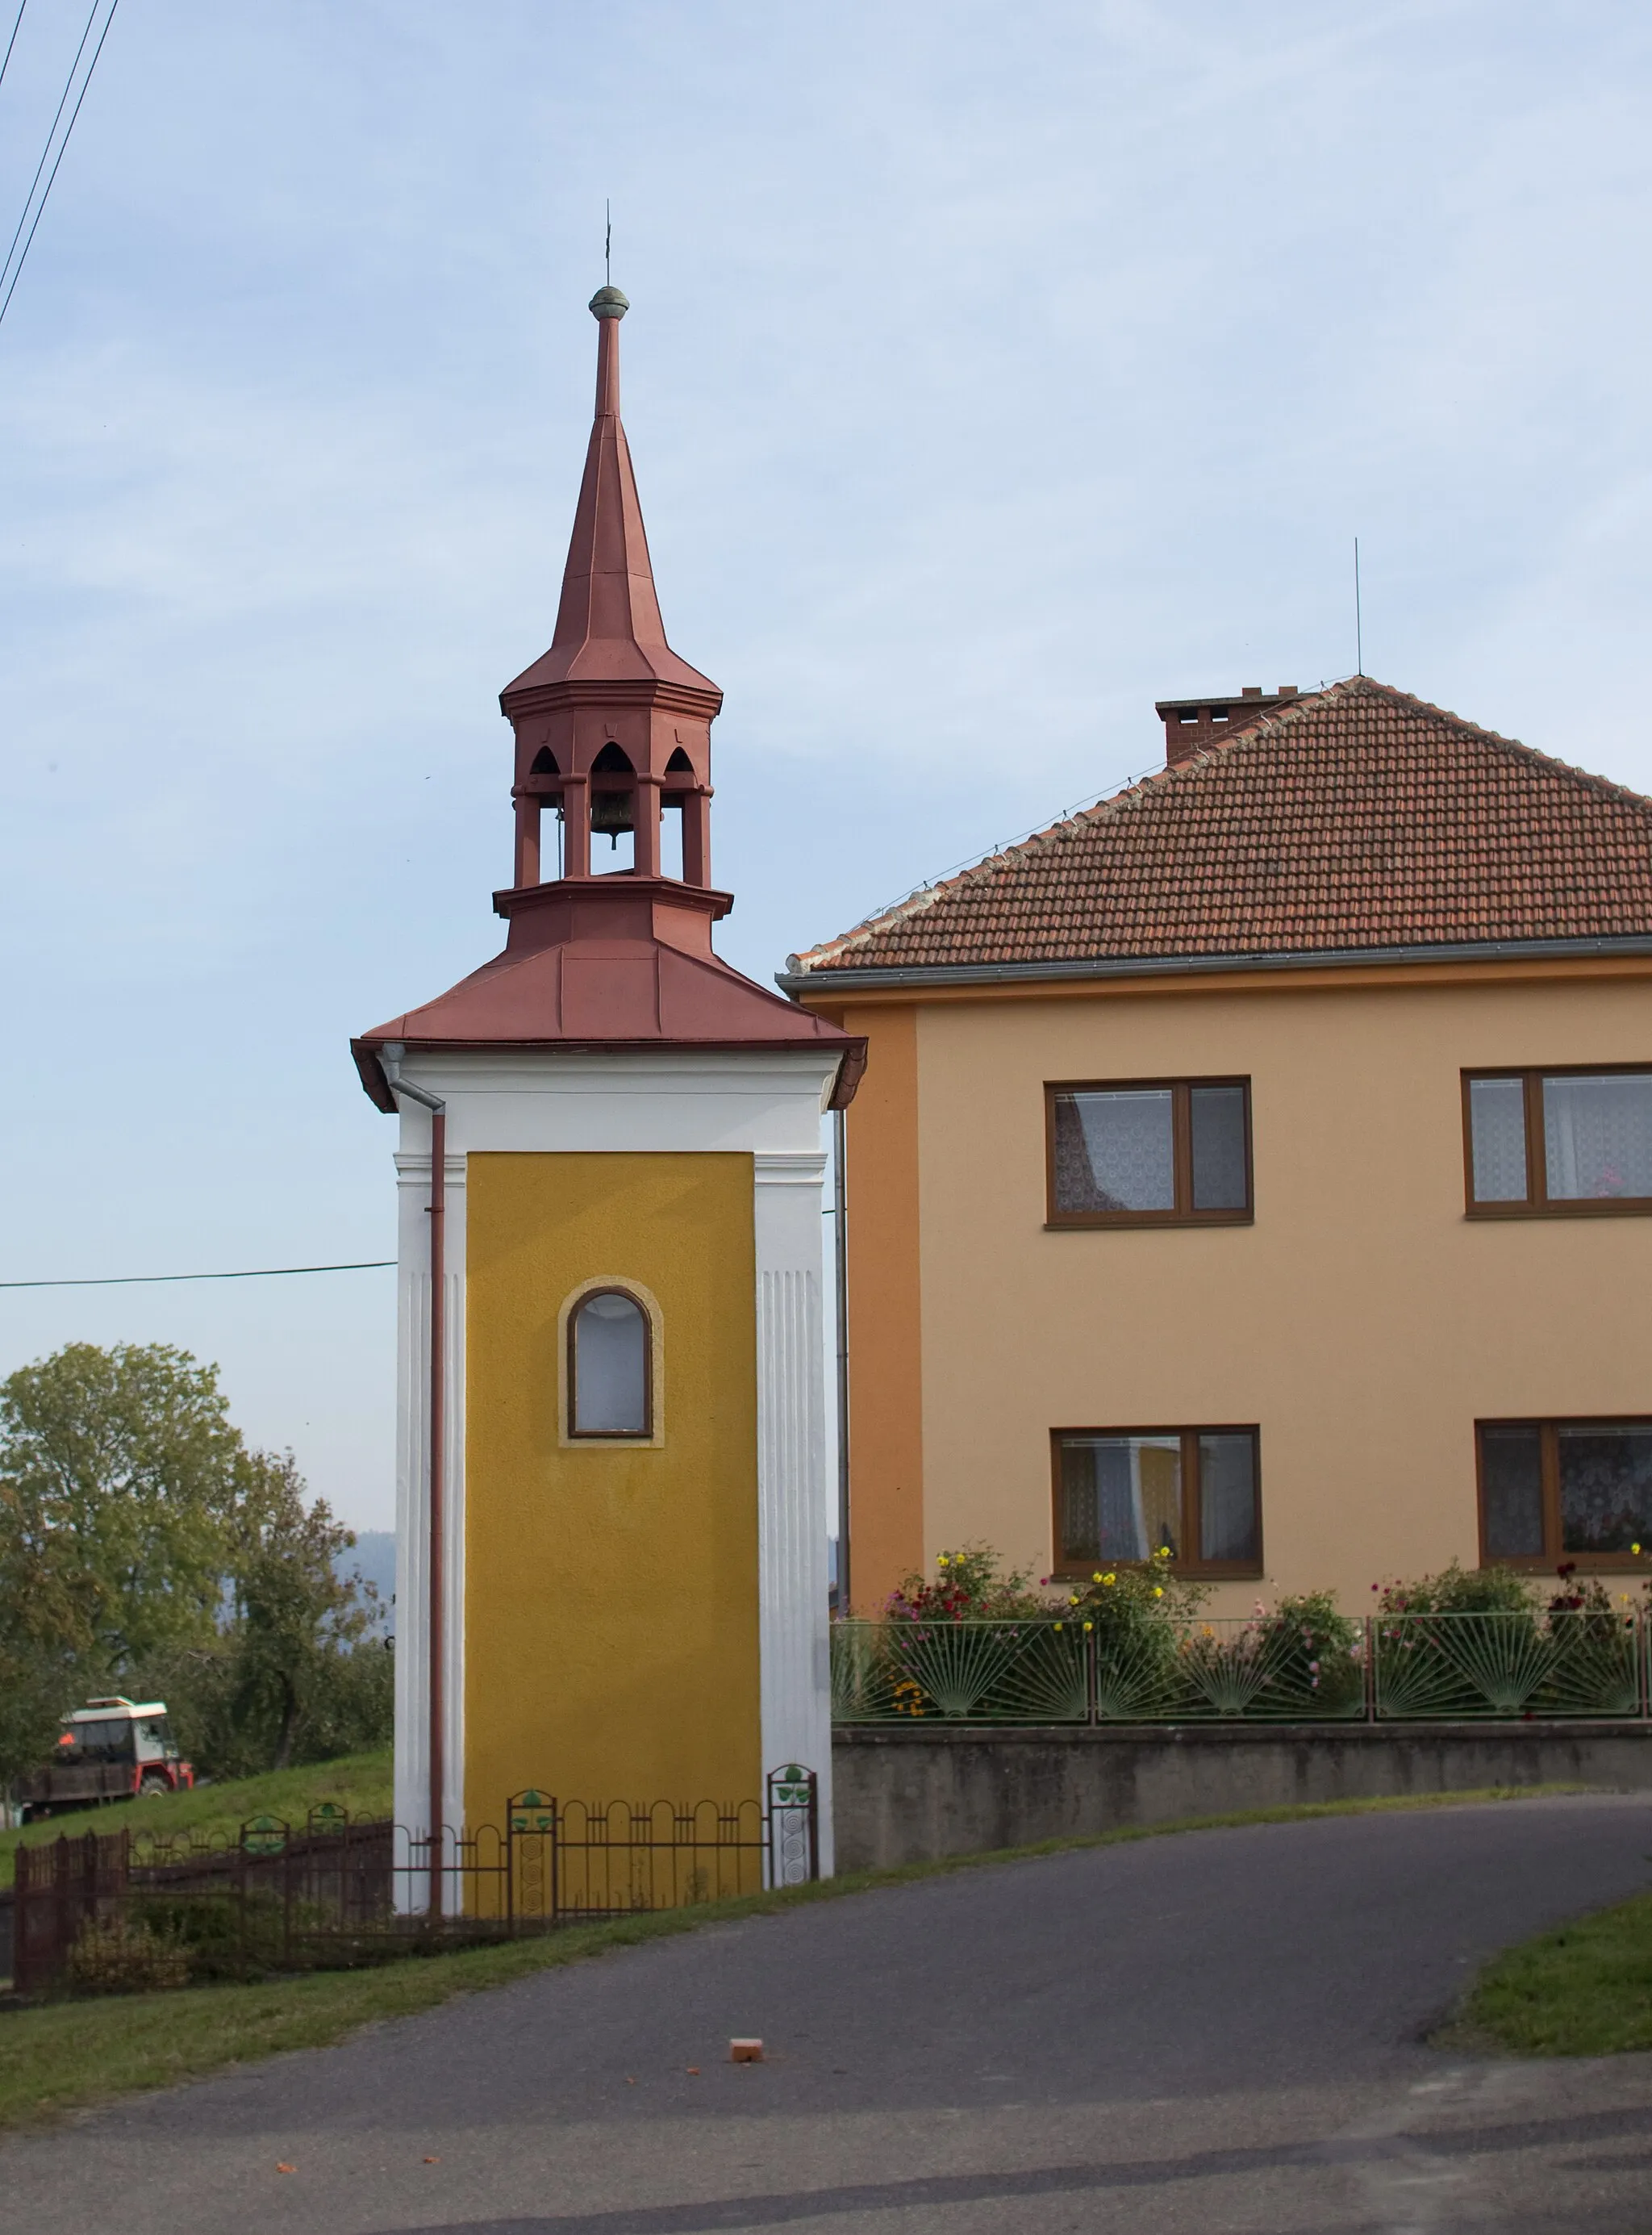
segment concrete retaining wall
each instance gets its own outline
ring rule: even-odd
[[[1025,1845],[1060,1836],[1304,1802],[1560,1782],[1618,1790],[1652,1789],[1652,1724],[1243,1726],[1116,1729],[839,1728],[833,1735],[836,1866],[846,1871]]]

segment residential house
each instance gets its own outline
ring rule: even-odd
[[[868,1042],[866,1078],[846,1118],[851,1596],[865,1611],[944,1548],[983,1540],[1038,1575],[1083,1574],[1167,1550],[1231,1613],[1277,1593],[1331,1586],[1356,1611],[1380,1579],[1463,1562],[1612,1573],[1646,1566],[1652,1530],[1652,802],[1362,676],[1317,691],[1161,703],[1167,762],[1158,774],[790,961],[781,984],[808,1010]]]

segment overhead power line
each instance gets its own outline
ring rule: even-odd
[[[0,85],[3,85],[5,74],[10,60],[27,3],[27,0],[20,0],[20,3],[5,52],[4,59],[0,61]]]
[[[98,0],[94,0],[94,4],[51,125],[24,204],[9,247],[3,266],[0,266],[0,282],[10,272],[13,259],[34,202],[36,193],[51,154],[58,127],[74,85],[75,75],[95,17]]]
[[[0,1281],[0,1289],[29,1289],[51,1288],[167,1283],[194,1281],[233,1280],[333,1273],[362,1269],[385,1269],[399,1262],[392,1261],[358,1261],[347,1263],[164,1275]]]
[[[84,30],[3,266],[0,266],[0,285],[4,285],[4,296],[0,298],[0,322],[3,321],[19,279],[120,1],[109,0],[108,12],[61,140],[56,137],[102,0],[95,0]],[[49,158],[53,160],[43,188],[35,199]],[[56,140],[56,156],[51,154]]]

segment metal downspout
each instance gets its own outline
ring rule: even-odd
[[[846,1113],[841,1108],[833,1111],[833,1147],[834,1263],[836,1308],[836,1380],[838,1491],[838,1613],[846,1616],[851,1606],[849,1403],[847,1327],[848,1298],[846,1216]]]

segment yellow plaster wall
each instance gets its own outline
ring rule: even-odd
[[[471,1154],[467,1163],[466,1493],[466,1807],[470,1822],[500,1823],[506,1795],[532,1785],[565,1798],[685,1800],[754,1799],[761,1787],[753,1162],[748,1154]],[[657,1297],[663,1314],[664,1439],[661,1446],[558,1446],[558,1313],[570,1289],[597,1275],[632,1279]]]
[[[1374,1578],[1478,1560],[1474,1421],[1496,1415],[1652,1412],[1651,1218],[1476,1222],[1466,1220],[1459,1074],[1465,1066],[1652,1061],[1652,987],[1623,979],[1309,991],[1276,979],[1269,990],[937,1002],[917,1012],[923,1365],[921,1381],[924,1552],[979,1537],[1042,1575],[1051,1561],[1050,1427],[1260,1423],[1266,1591],[1334,1586],[1350,1611],[1368,1606]],[[1238,1073],[1252,1078],[1256,1222],[1248,1228],[1045,1231],[1044,1080]],[[1243,1612],[1258,1587],[1229,1583],[1211,1603]],[[868,1082],[878,1071],[878,1017],[869,1006],[860,1026],[872,1031]],[[857,1596],[878,1580],[857,1568]]]

